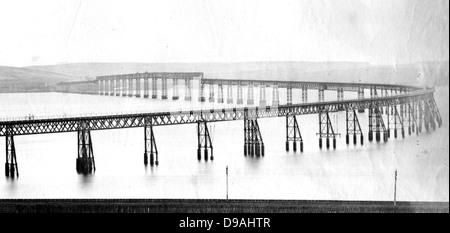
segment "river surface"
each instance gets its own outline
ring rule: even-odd
[[[449,201],[449,120],[448,87],[440,87],[436,89],[435,98],[443,120],[443,126],[435,131],[390,140],[386,143],[369,143],[367,134],[368,128],[368,112],[358,114],[365,139],[364,145],[345,145],[345,111],[330,115],[335,128],[341,135],[337,140],[337,150],[318,149],[318,115],[307,115],[297,116],[304,143],[304,153],[285,152],[285,118],[267,118],[258,120],[266,150],[264,157],[244,157],[243,152],[243,121],[222,122],[209,124],[214,148],[214,161],[197,161],[197,130],[195,124],[154,127],[160,162],[159,166],[143,166],[144,128],[91,131],[97,171],[92,175],[85,176],[77,174],[75,167],[77,154],[77,132],[37,135],[15,136],[15,143],[20,176],[17,180],[0,176],[0,198],[227,198],[226,169],[228,165],[228,198],[245,199],[375,200],[394,200],[394,170],[398,170],[397,201]],[[34,118],[66,116],[159,111],[216,108],[238,106],[213,103],[197,103],[198,91],[193,90],[193,102],[184,101],[184,95],[180,89],[180,100],[168,100],[55,93],[0,94],[0,120],[29,117],[31,113]],[[308,99],[311,103],[317,100],[317,91],[308,91]],[[301,102],[301,91],[294,90],[294,102]],[[326,100],[334,99],[336,92],[326,92]],[[280,88],[280,102],[284,104],[286,94]],[[345,93],[345,99],[357,98],[356,93]],[[0,141],[0,148],[6,148],[3,137]],[[259,90],[255,89],[255,100],[258,100]],[[271,89],[267,89],[267,96],[271,96]]]

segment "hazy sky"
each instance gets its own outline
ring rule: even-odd
[[[87,1],[73,0],[0,0],[0,65],[19,66],[80,62],[225,62],[248,61],[359,61],[380,64],[404,63],[428,60],[449,60],[449,0],[331,0],[327,1],[311,0],[300,1],[226,0],[183,1],[91,0]]]

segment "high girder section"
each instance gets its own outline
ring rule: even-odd
[[[97,76],[95,80],[76,82],[65,82],[59,83],[58,88],[64,88],[60,91],[71,92],[80,92],[88,94],[98,94],[103,95],[110,90],[111,81],[128,80],[128,82],[144,79],[144,81],[149,79],[156,80],[160,79],[165,80],[169,79],[174,80],[188,80],[199,79],[201,85],[216,85],[221,86],[226,85],[254,87],[263,86],[273,86],[275,85],[280,88],[299,89],[305,90],[309,89],[322,90],[327,90],[359,92],[363,89],[379,89],[381,92],[389,90],[392,92],[408,92],[420,89],[419,87],[391,84],[357,83],[324,82],[306,81],[265,80],[249,79],[212,79],[204,78],[204,73],[200,72],[146,72],[144,73],[122,74],[115,75]]]
[[[142,73],[137,73],[125,74],[113,75],[97,76],[96,79],[99,80],[121,79],[128,79],[147,78],[157,78],[176,79],[197,78],[197,77],[201,78],[205,75],[204,74],[203,72],[146,72]]]

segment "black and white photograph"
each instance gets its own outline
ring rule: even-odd
[[[0,154],[3,176],[0,180],[0,213],[185,213],[184,217],[173,220],[174,227],[195,229],[272,228],[277,221],[264,213],[449,213],[449,0],[437,0],[127,0],[1,0],[0,5]],[[188,213],[230,213],[229,217],[217,219],[193,219]],[[233,213],[260,213],[257,218],[233,218]]]

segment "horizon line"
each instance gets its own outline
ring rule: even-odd
[[[409,62],[403,63],[381,64],[372,63],[368,61],[364,62],[365,61],[344,61],[346,60],[338,61],[307,61],[285,60],[276,60],[270,61],[264,60],[258,61],[255,60],[251,61],[233,61],[229,62],[223,61],[204,62],[199,61],[193,62],[182,62],[178,61],[174,62],[136,62],[132,61],[114,62],[67,62],[63,62],[50,64],[34,65],[16,66],[0,65],[0,66],[9,67],[24,68],[31,67],[54,66],[64,65],[83,64],[119,64],[117,63],[124,64],[227,64],[250,63],[354,63],[365,64],[373,66],[385,66],[406,65],[433,62],[449,62],[449,60],[429,60]]]

